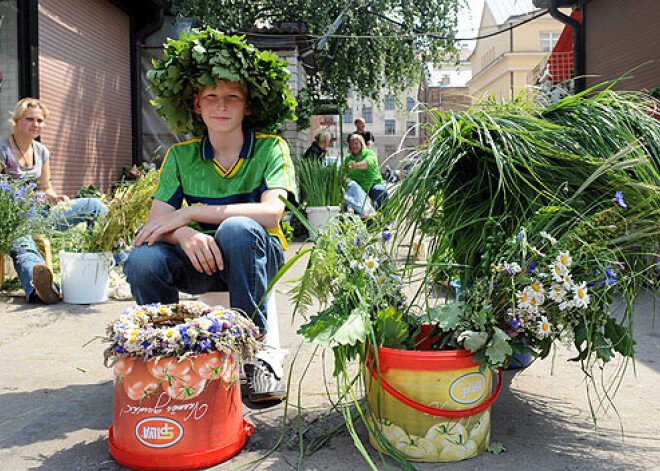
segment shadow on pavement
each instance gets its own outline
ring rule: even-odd
[[[0,395],[0,449],[25,446],[36,443],[65,438],[69,434],[81,429],[105,431],[112,422],[113,400],[112,396],[113,392],[112,381],[97,384],[73,385],[58,389],[40,389],[35,391],[15,393],[9,392]]]

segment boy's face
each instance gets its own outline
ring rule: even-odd
[[[241,128],[243,118],[251,113],[247,105],[247,96],[238,82],[218,81],[216,88],[207,86],[199,90],[194,99],[194,109],[197,114],[201,115],[204,122],[210,132],[216,132],[227,133]]]

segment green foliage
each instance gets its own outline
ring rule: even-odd
[[[193,95],[204,86],[214,86],[220,80],[237,81],[247,93],[251,115],[245,117],[245,122],[255,130],[263,132],[276,132],[278,125],[295,118],[294,111],[296,103],[288,87],[289,73],[284,67],[288,64],[269,51],[261,52],[245,43],[242,37],[225,35],[217,31],[208,29],[183,32],[178,40],[168,39],[161,59],[153,62],[153,69],[147,72],[150,87],[156,97],[151,103],[157,107],[157,114],[164,119],[175,133],[202,135],[205,129],[201,116],[193,112]]]
[[[92,185],[86,186],[83,185],[78,191],[76,195],[77,198],[100,198],[102,195],[102,193]]]
[[[314,101],[320,96],[333,99],[344,105],[350,89],[362,97],[378,98],[384,85],[394,93],[405,90],[412,84],[418,82],[428,61],[439,64],[451,56],[457,57],[453,37],[456,29],[459,0],[426,0],[414,2],[402,2],[395,0],[348,1],[332,2],[312,0],[281,0],[217,2],[209,0],[169,0],[171,11],[176,15],[194,18],[198,24],[209,25],[227,33],[241,33],[279,22],[300,22],[306,24],[309,36],[318,39],[327,33],[332,23],[346,10],[341,26],[334,32],[342,38],[330,38],[326,47],[317,49],[317,43],[311,45],[319,72],[310,76],[308,88]],[[419,32],[430,32],[451,39],[437,39]]]
[[[130,246],[135,236],[147,219],[151,205],[151,197],[157,185],[158,173],[155,169],[141,174],[133,184],[128,185],[117,188],[114,195],[106,204],[108,211],[105,217],[99,218],[91,229],[82,223],[65,231],[50,231],[49,236],[53,242],[53,246],[63,250],[74,252],[100,252],[115,251]],[[65,209],[65,205],[58,205],[51,210],[55,213],[61,209]]]
[[[316,159],[310,158],[300,158],[295,160],[296,173],[301,190],[303,200],[307,206],[340,206],[343,201],[346,182],[346,172],[345,167],[332,164],[326,165],[322,162]]]
[[[36,184],[23,178],[14,178],[3,175],[0,178],[0,253],[7,255],[14,246],[14,242],[17,238],[38,232],[42,232],[42,211],[45,197],[37,197],[35,192]]]

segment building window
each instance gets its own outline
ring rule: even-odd
[[[393,95],[386,95],[384,104],[385,106],[385,110],[394,110],[395,108],[395,96]]]
[[[392,119],[385,119],[384,122],[384,134],[387,135],[395,135],[396,131],[396,121]]]
[[[365,123],[373,123],[373,119],[372,108],[370,107],[363,107],[362,110],[362,117],[365,121]]]
[[[348,109],[344,110],[343,117],[343,123],[353,123],[354,119],[353,118],[353,112],[352,108],[346,108]]]
[[[407,129],[407,134],[409,137],[413,137],[416,136],[416,122],[414,121],[407,121],[406,125]]]
[[[385,145],[385,155],[388,156],[392,155],[395,151],[395,146],[391,145]]]
[[[539,32],[539,45],[540,51],[551,52],[554,48],[560,36],[561,32]]]
[[[412,111],[415,106],[415,99],[411,97],[407,97],[406,102],[406,109],[408,112]]]

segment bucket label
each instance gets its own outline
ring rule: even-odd
[[[143,444],[152,448],[165,448],[173,446],[183,438],[184,430],[181,424],[172,419],[159,417],[152,417],[141,420],[137,423],[135,431],[137,439]]]
[[[449,392],[451,398],[456,402],[460,404],[472,404],[478,401],[484,396],[486,389],[486,377],[482,373],[476,372],[459,377],[451,384]]]

